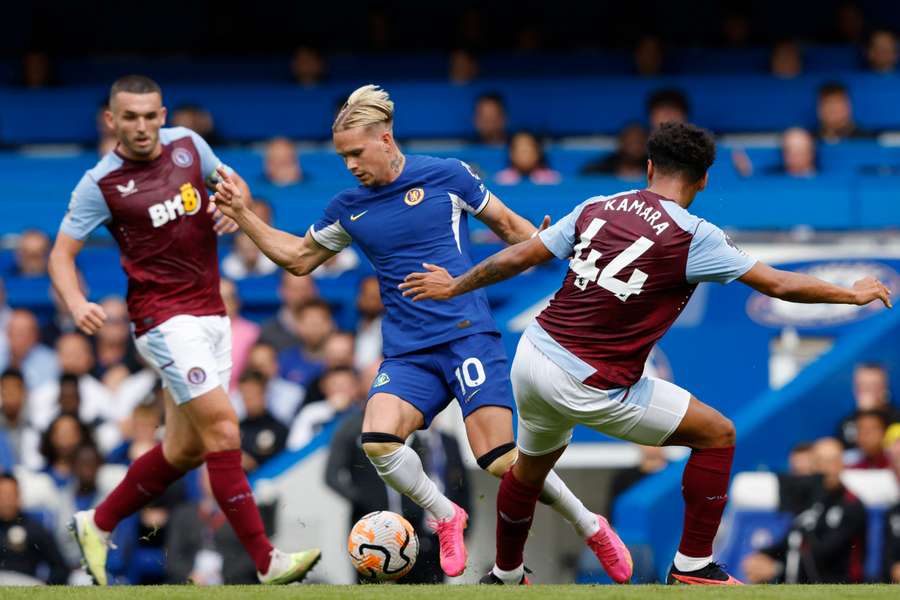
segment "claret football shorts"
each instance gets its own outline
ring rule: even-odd
[[[231,355],[231,332],[229,319],[225,316],[204,316],[178,315],[167,320],[136,339],[136,347],[141,355],[161,377],[164,387],[168,389],[176,403],[181,405],[221,385],[226,391],[232,368]]]
[[[605,434],[644,445],[660,446],[676,429],[687,411],[691,396],[689,392],[669,382],[654,377],[643,377],[631,387],[603,390],[588,386],[561,368],[542,352],[527,336],[522,335],[512,366],[511,379],[518,411],[518,430],[517,443],[521,452],[535,456],[547,454],[567,445],[571,439],[574,426],[580,424]]]

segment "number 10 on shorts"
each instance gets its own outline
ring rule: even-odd
[[[472,396],[468,393],[468,389],[477,387],[484,383],[486,379],[486,375],[483,365],[479,359],[474,357],[471,357],[464,360],[461,366],[456,368],[454,372],[461,388],[462,395],[466,401]]]

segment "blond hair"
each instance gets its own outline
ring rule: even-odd
[[[335,132],[382,123],[388,128],[392,127],[394,108],[394,104],[386,91],[373,84],[368,84],[357,89],[351,94],[335,118],[332,129]]]

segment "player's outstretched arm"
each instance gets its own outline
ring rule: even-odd
[[[892,308],[891,292],[883,283],[872,277],[866,277],[856,281],[851,289],[832,284],[812,276],[788,271],[779,270],[759,262],[738,280],[766,295],[788,301],[800,303],[824,303],[865,305],[877,300],[882,301],[886,307]]]
[[[294,275],[306,275],[337,253],[318,244],[309,233],[301,237],[273,228],[260,219],[247,205],[244,194],[224,168],[220,167],[218,171],[221,180],[216,186],[216,192],[210,199],[224,215],[234,220],[268,258]]]
[[[537,237],[508,247],[484,260],[465,273],[455,278],[450,275],[443,267],[426,263],[422,264],[428,272],[410,273],[399,286],[405,296],[412,296],[413,302],[427,299],[444,300],[487,286],[512,277],[538,264],[544,263],[554,257],[541,240]]]
[[[76,239],[60,231],[57,235],[54,245],[49,257],[48,269],[52,284],[70,311],[77,327],[87,334],[92,335],[102,327],[107,317],[102,307],[87,300],[80,286],[75,259],[83,247],[85,242]]]
[[[539,230],[527,220],[510,209],[496,195],[492,194],[487,204],[477,217],[508,244],[515,244],[530,239],[537,231],[546,229],[550,223],[550,216],[545,216]]]

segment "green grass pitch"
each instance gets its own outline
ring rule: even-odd
[[[70,600],[94,599],[115,600],[185,600],[204,599],[227,600],[270,600],[291,599],[314,600],[456,600],[510,598],[551,598],[555,600],[581,599],[614,600],[709,598],[765,599],[780,600],[895,599],[900,597],[900,586],[881,585],[833,586],[779,586],[707,587],[548,585],[538,585],[527,587],[473,586],[453,585],[425,586],[368,585],[361,586],[304,585],[275,588],[256,586],[229,586],[202,588],[188,586],[112,587],[0,588],[0,597],[4,600],[40,600],[47,599]]]

